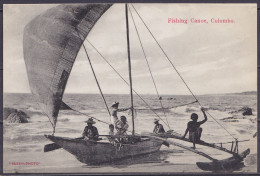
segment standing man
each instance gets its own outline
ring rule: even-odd
[[[131,108],[118,109],[119,103],[120,102],[115,102],[110,106],[112,107],[111,122],[115,127],[115,124],[118,119],[117,112],[120,112],[125,111],[131,109]]]
[[[154,133],[156,134],[165,133],[165,132],[164,128],[162,124],[160,124],[158,119],[154,119],[154,122],[155,126],[153,132]]]
[[[204,120],[203,120],[199,122],[197,122],[198,118],[198,115],[196,113],[192,113],[191,116],[192,121],[188,122],[187,124],[187,128],[183,137],[184,139],[187,134],[189,131],[189,139],[192,143],[193,141],[193,147],[195,150],[195,143],[200,141],[201,136],[202,132],[202,128],[199,126],[201,125],[207,121],[207,116],[205,112],[205,109],[203,108],[201,108],[201,112],[202,111],[204,116]]]
[[[92,125],[95,124],[95,120],[94,122],[92,118],[90,118],[86,121],[84,121],[88,124],[87,125],[84,130],[82,134],[82,136],[86,139],[95,140],[93,141],[98,141],[99,134],[97,128],[94,126]]]

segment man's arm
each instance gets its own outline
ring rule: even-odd
[[[187,127],[185,131],[185,133],[182,138],[185,138],[189,130],[189,124],[188,122]]]
[[[95,126],[95,132],[94,137],[98,138],[99,136],[99,134],[97,128]]]
[[[116,110],[119,112],[126,111],[132,108],[130,107],[128,108],[123,108]]]
[[[83,137],[87,136],[87,127],[85,127],[83,132],[82,135]]]
[[[207,120],[207,116],[205,112],[205,110],[202,106],[201,111],[202,111],[204,116],[204,120],[203,120],[198,123],[202,124],[206,122]]]
[[[118,130],[119,130],[119,126],[118,128],[120,121],[118,119],[115,123],[115,129]]]
[[[156,125],[153,130],[153,133],[156,133]]]
[[[129,126],[128,124],[125,124],[121,130],[122,130],[122,133],[125,133],[127,130]]]

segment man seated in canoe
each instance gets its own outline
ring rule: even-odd
[[[161,134],[166,132],[165,131],[164,128],[162,124],[160,124],[158,119],[154,119],[154,122],[155,126],[153,132],[153,133],[157,134]]]
[[[191,116],[192,121],[188,122],[187,127],[187,128],[183,137],[184,139],[187,134],[189,131],[189,139],[192,143],[193,141],[193,147],[195,150],[195,143],[199,142],[201,137],[202,129],[200,126],[201,125],[207,121],[207,116],[205,112],[204,108],[201,108],[202,113],[203,111],[204,116],[204,120],[197,122],[198,118],[198,115],[196,113],[192,113]]]
[[[121,119],[116,122],[115,127],[117,131],[116,135],[127,135],[127,133],[126,133],[128,129],[129,125],[128,126],[127,120],[125,116],[121,116],[120,118]],[[136,137],[135,135],[135,137],[131,136],[132,137],[125,137],[117,139],[116,138],[116,142],[119,141],[121,143],[135,143],[140,141],[141,139],[140,137]]]
[[[119,142],[115,139],[114,134],[115,136],[114,130],[114,126],[115,125],[111,124],[109,126],[109,137],[108,138],[109,142],[112,142],[110,143],[115,144],[115,142]]]
[[[132,108],[127,108],[121,109],[117,108],[119,107],[119,102],[115,102],[110,106],[112,107],[111,122],[114,126],[117,121],[118,121],[117,112],[127,111],[128,110]]]
[[[126,132],[129,126],[127,122],[127,120],[125,116],[121,116],[119,121],[118,119],[115,123],[115,127],[117,131],[116,135],[127,135],[127,133]],[[122,143],[127,142],[128,139],[125,137],[123,138],[119,138],[118,141]]]
[[[127,134],[126,132],[129,126],[127,122],[127,120],[125,116],[121,116],[119,121],[118,119],[115,123],[115,127],[117,131],[117,133],[115,134],[120,135],[127,135]]]
[[[99,134],[97,128],[94,126],[92,125],[96,123],[95,122],[92,118],[90,118],[86,121],[84,121],[88,124],[87,125],[84,130],[82,135],[84,138],[85,139],[97,141],[99,140]]]

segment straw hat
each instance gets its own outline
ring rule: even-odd
[[[115,102],[110,106],[113,107],[118,107],[119,103],[120,102]]]
[[[154,121],[154,123],[159,121],[160,120],[155,118]]]
[[[84,122],[86,123],[95,124],[96,122],[92,120],[94,119],[90,118],[86,121]]]

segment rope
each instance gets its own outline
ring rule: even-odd
[[[83,47],[87,56],[88,60],[94,76],[96,82],[98,87],[104,103],[108,112],[110,118],[111,114],[110,112],[104,96],[102,92],[101,88],[98,81],[93,67],[88,54],[86,48],[84,44],[84,41],[83,43]],[[79,34],[78,30],[76,30],[78,35],[82,41],[83,41],[80,35]]]
[[[202,107],[202,106],[198,100],[189,87],[185,81],[176,68],[173,63],[168,56],[161,46],[152,33],[137,11],[133,5],[132,3],[131,5],[145,26],[148,31],[155,41],[164,54],[165,56],[172,66],[183,82],[194,98],[198,103],[201,107]],[[209,116],[223,128],[229,135],[235,139],[237,139],[222,125],[208,112],[207,112]]]
[[[145,52],[140,36],[138,30],[136,26],[135,21],[132,14],[130,7],[128,7],[130,12],[131,16],[136,32],[141,46],[144,56],[145,59],[150,73],[152,79],[157,95],[160,102],[160,104],[163,110],[164,115],[166,119],[167,125],[169,128],[171,130],[168,120],[166,116],[165,110],[164,110],[162,102],[160,99],[160,96],[155,82],[150,66]]]
[[[101,57],[115,72],[129,87],[129,84],[121,75],[107,60],[97,49],[93,44],[92,46],[92,44],[87,38],[86,40],[93,48]],[[163,119],[154,111],[152,109],[146,101],[133,89],[132,89],[135,94],[146,104],[146,107],[147,105],[149,109],[161,120],[162,120],[163,123],[167,125],[167,123],[165,123]]]
[[[102,123],[104,123],[109,125],[110,123],[100,120],[94,117],[89,115],[76,110],[72,108],[70,109],[82,115],[84,115],[88,117],[92,118]]]
[[[229,142],[223,142],[225,143],[222,142],[222,144],[226,144],[232,143],[237,141],[238,142],[243,142],[250,141],[250,139],[245,139],[247,140],[243,140],[239,141],[237,140]],[[221,143],[211,143],[214,144],[221,144]]]
[[[176,106],[175,106],[164,108],[162,109],[170,109],[179,107],[188,105],[193,104],[198,102],[196,101],[189,103]],[[163,108],[161,108],[155,108],[152,110],[159,110]],[[144,109],[141,108],[139,109],[135,109],[138,110],[148,110],[146,109],[142,108]]]

